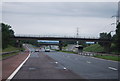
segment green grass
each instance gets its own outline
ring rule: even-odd
[[[95,45],[91,45],[89,46],[84,48],[83,51],[90,52],[103,52],[104,50],[105,49],[98,44],[93,44]]]
[[[2,52],[7,52],[19,50],[19,49],[9,45],[8,47],[2,50]]]
[[[23,48],[17,48],[9,45],[8,47],[2,50],[2,52],[8,52],[20,50],[26,50]],[[4,55],[0,55],[0,60],[8,57],[13,56],[17,54],[18,54],[19,51],[15,53],[12,53]]]
[[[2,50],[2,52],[9,52],[19,50],[24,50],[24,48],[17,48],[9,45],[8,47]]]
[[[105,59],[110,60],[116,61],[120,61],[120,56],[113,56],[101,55],[103,56],[99,55],[95,55],[94,57]]]

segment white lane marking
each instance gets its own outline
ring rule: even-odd
[[[65,70],[68,69],[64,67],[63,69]]]
[[[87,61],[87,63],[92,63],[89,61]]]
[[[108,67],[108,68],[113,70],[117,70],[117,69],[112,67]]]
[[[59,62],[54,62],[57,64]]]
[[[23,65],[28,59],[30,57],[30,53],[28,56],[19,66],[8,78],[6,81],[10,81],[20,69]]]

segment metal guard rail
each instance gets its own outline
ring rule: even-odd
[[[1,53],[0,55],[4,55],[14,53],[18,52],[19,50],[16,51],[6,52]]]

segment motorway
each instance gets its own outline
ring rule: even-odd
[[[99,59],[91,57],[78,55],[76,54],[71,54],[60,52],[45,52],[45,54],[46,54],[57,61],[65,66],[66,68],[71,70],[77,74],[87,79],[118,79],[118,62],[111,61],[107,60]]]
[[[27,61],[18,72],[14,77],[13,79],[81,79],[82,76],[82,79],[118,79],[118,62],[114,61],[105,60],[92,57],[84,56],[75,54],[52,51],[50,52],[44,52],[43,48],[40,52],[32,52],[28,60]],[[35,50],[35,49],[31,47],[28,48],[33,51]],[[58,71],[58,70],[62,70],[63,71]],[[66,73],[68,74],[65,74]]]
[[[26,62],[17,73],[13,78],[12,80],[15,81],[19,79],[29,79],[27,80],[35,79],[33,80],[38,79],[83,79],[83,78],[73,72],[68,69],[65,68],[62,64],[58,63],[53,59],[51,58],[43,52],[39,51],[41,52],[32,52],[36,50],[35,49],[31,47],[29,47],[29,50],[31,50],[30,56],[28,60]]]

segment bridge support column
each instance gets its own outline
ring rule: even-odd
[[[77,45],[76,48],[78,48],[78,54],[80,54],[83,50],[83,46],[81,45]]]
[[[21,47],[20,40],[16,40],[16,45],[14,46],[18,47]]]
[[[62,41],[59,41],[59,50],[62,50]]]

